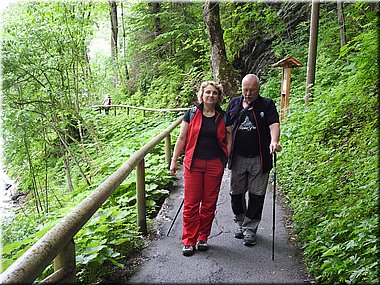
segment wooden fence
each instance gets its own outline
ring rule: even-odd
[[[171,155],[171,144],[170,135],[173,130],[181,123],[182,117],[180,117],[160,134],[154,138],[135,153],[118,169],[102,183],[85,199],[59,222],[0,275],[0,284],[33,284],[54,259],[54,273],[42,281],[40,284],[49,283],[76,283],[76,270],[74,237],[77,233],[110,196],[119,185],[124,181],[134,168],[136,168],[136,176],[137,222],[141,232],[145,235],[147,234],[146,217],[145,190],[145,171],[144,158],[155,146],[163,140],[165,140],[165,159],[169,166]],[[158,109],[154,109],[133,107],[144,111],[158,111]],[[166,109],[166,111],[181,111],[189,109],[187,107],[182,109]],[[119,105],[113,105],[114,107],[118,106],[132,108],[132,106]]]
[[[107,108],[109,108],[110,112],[112,109],[114,113],[114,115],[117,115],[117,109],[125,110],[126,114],[129,115],[130,113],[130,109],[134,109],[143,111],[142,112],[144,117],[145,117],[147,111],[162,112],[172,112],[185,111],[189,109],[190,108],[184,108],[164,109],[159,109],[151,108],[139,107],[127,105],[117,104],[113,104],[115,105],[108,105],[107,107],[102,105],[95,105],[90,108],[92,108],[100,112],[100,113]]]

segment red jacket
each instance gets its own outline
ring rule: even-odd
[[[185,148],[185,155],[183,164],[186,168],[191,169],[193,157],[196,146],[197,141],[202,123],[202,115],[203,105],[199,105],[198,107],[190,109],[186,112],[190,112],[190,120],[188,128],[187,137]],[[226,166],[228,160],[227,137],[225,120],[224,119],[225,113],[217,104],[216,109],[216,116],[217,132],[218,142],[220,147],[223,152],[223,157],[221,157],[222,162],[224,167]]]

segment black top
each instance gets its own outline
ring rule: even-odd
[[[223,153],[218,143],[217,132],[217,127],[215,121],[217,116],[215,115],[211,117],[207,117],[202,114],[202,123],[199,134],[196,146],[194,153],[194,157],[197,158],[207,160],[216,159],[222,157]],[[189,114],[186,113],[183,120],[187,122],[190,122]]]

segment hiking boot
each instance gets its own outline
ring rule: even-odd
[[[190,256],[194,254],[194,247],[192,246],[187,245],[185,246],[184,246],[182,250],[182,254],[185,256]]]
[[[236,229],[234,234],[235,238],[239,239],[243,239],[244,236],[242,227],[240,226],[238,226],[237,229]]]
[[[204,251],[208,250],[208,245],[206,241],[204,240],[199,240],[196,245],[196,249],[200,251]]]
[[[256,244],[255,234],[254,234],[253,230],[247,229],[244,232],[244,241],[243,241],[245,246],[252,246]]]

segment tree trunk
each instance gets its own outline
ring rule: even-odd
[[[161,6],[160,2],[153,2],[153,1],[149,3],[153,17],[153,32],[154,38],[156,38],[160,35],[162,34],[161,21],[159,14],[161,10]],[[158,45],[157,54],[158,58],[163,58],[165,54],[162,48],[162,44]]]
[[[29,189],[32,188],[33,192],[33,196],[37,213],[40,215],[40,209],[43,213],[43,209],[41,199],[40,199],[38,190],[37,185],[35,173],[33,162],[31,157],[29,145],[25,136],[23,138],[25,150],[26,150],[28,165],[29,167],[30,183]]]
[[[72,155],[68,146],[66,142],[62,136],[59,130],[50,122],[50,125],[54,130],[59,138],[61,143],[67,152],[67,153],[73,160],[78,167],[80,172],[82,176],[85,180],[88,186],[90,186],[91,185],[82,168],[74,155]]]
[[[111,53],[112,57],[115,67],[113,68],[114,78],[114,82],[115,86],[117,86],[119,81],[119,75],[118,77],[119,71],[117,57],[118,59],[118,47],[117,43],[118,37],[118,26],[117,7],[116,0],[108,0],[110,12],[111,30]]]
[[[121,2],[121,16],[122,24],[123,42],[123,53],[124,61],[126,58],[126,35],[124,21],[125,23],[124,16],[124,11],[123,2]],[[127,63],[125,61],[124,65],[125,71],[125,79],[128,80],[129,78],[129,72]]]
[[[341,47],[342,47],[346,44],[345,31],[344,15],[343,8],[343,4],[341,0],[338,0],[337,3],[338,22],[338,23],[340,27],[340,35]]]
[[[316,59],[317,47],[318,36],[319,16],[319,9],[320,5],[319,1],[313,1],[312,3],[311,16],[310,31],[309,46],[308,57],[307,70],[306,87],[305,106],[307,106],[312,97],[312,87],[314,86],[315,80]]]
[[[237,73],[229,63],[226,56],[225,45],[223,37],[223,31],[220,23],[219,8],[219,2],[211,2],[210,0],[206,0],[204,7],[204,20],[207,27],[209,38],[211,45],[211,64],[213,75],[214,81],[221,83],[225,92],[226,96],[231,97],[235,96],[236,90],[237,92],[239,82],[237,77]]]
[[[115,61],[117,59],[118,51],[117,43],[118,33],[118,26],[117,9],[117,5],[115,0],[110,0],[108,1],[110,10],[111,31],[111,51],[112,57]]]
[[[157,15],[160,13],[161,9],[161,4],[158,2],[151,2],[150,4],[152,12],[155,16],[154,17],[154,35],[155,37],[159,36],[162,32],[161,25],[161,21],[159,16]]]
[[[72,192],[74,188],[73,186],[71,174],[70,168],[70,164],[69,160],[68,155],[64,149],[63,145],[62,147],[62,151],[64,156],[64,167],[66,175],[66,178],[68,190],[70,192]]]

